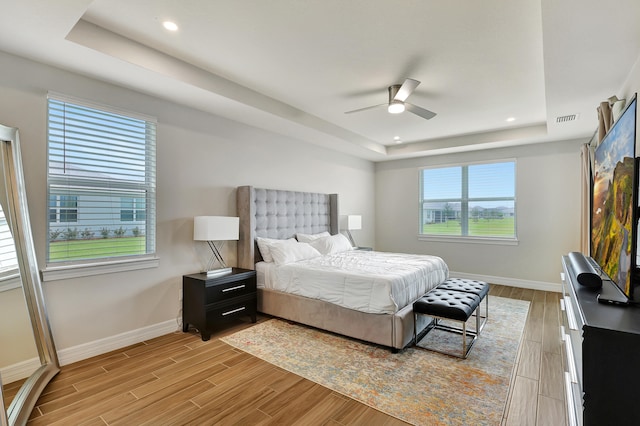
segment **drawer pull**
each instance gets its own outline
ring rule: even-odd
[[[570,330],[578,331],[578,326],[576,320],[569,296],[565,296],[565,306],[568,323]]]
[[[565,347],[567,358],[567,364],[569,372],[569,377],[573,383],[578,383],[577,373],[574,358],[574,354],[572,346],[571,339],[569,335],[564,336],[565,343]]]
[[[569,426],[577,426],[578,424],[576,413],[572,388],[571,378],[568,372],[565,372],[565,395],[567,407],[568,422]]]
[[[223,289],[222,292],[223,293],[235,290],[242,289],[246,287],[246,285],[242,284],[244,285],[241,285],[233,287]]]
[[[230,315],[231,314],[242,311],[246,309],[247,308],[243,306],[243,307],[238,308],[227,312],[222,313],[222,316]]]

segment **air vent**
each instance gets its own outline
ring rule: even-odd
[[[577,120],[579,118],[579,114],[570,114],[572,115],[558,116],[556,119],[556,123],[561,123],[573,121]]]

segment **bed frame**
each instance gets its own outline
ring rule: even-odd
[[[285,239],[295,237],[296,233],[317,233],[327,231],[333,235],[339,233],[338,220],[338,194],[328,194],[261,189],[250,186],[237,187],[237,210],[240,220],[240,229],[238,245],[238,267],[255,270],[255,263],[262,260],[255,241],[256,237]],[[395,351],[402,349],[413,341],[414,334],[414,323],[412,303],[394,314],[372,314],[345,308],[323,301],[268,289],[258,289],[258,311],[271,315],[365,341],[389,347]],[[419,329],[426,327],[428,320],[419,323]]]

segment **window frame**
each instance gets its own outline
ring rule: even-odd
[[[517,218],[517,160],[513,158],[502,159],[472,162],[465,162],[425,166],[418,169],[419,190],[418,207],[418,231],[417,238],[422,241],[439,242],[450,242],[480,244],[513,245],[518,245]],[[514,227],[514,235],[509,237],[493,236],[457,235],[435,234],[427,234],[423,233],[424,212],[424,170],[433,169],[439,169],[452,168],[455,167],[461,167],[465,170],[463,179],[467,181],[466,190],[462,187],[460,199],[431,199],[427,202],[455,202],[461,204],[460,218],[467,223],[461,223],[461,231],[465,229],[468,233],[468,222],[471,218],[471,212],[468,208],[469,202],[486,201],[513,201]],[[513,163],[514,167],[514,197],[478,197],[472,199],[468,197],[468,166],[496,164],[497,163]],[[466,212],[462,207],[465,203],[467,206]]]
[[[50,236],[48,227],[45,241],[47,255],[46,266],[41,270],[43,281],[49,281],[117,272],[158,267],[159,261],[157,256],[156,235],[156,229],[157,213],[155,209],[156,201],[156,182],[157,156],[156,152],[157,138],[157,119],[149,116],[53,92],[49,92],[46,99],[47,105],[47,129],[49,129],[49,101],[62,102],[124,116],[132,119],[145,121],[153,125],[154,135],[149,145],[148,139],[145,145],[145,163],[153,163],[151,171],[146,172],[147,194],[145,201],[149,200],[151,204],[151,210],[145,210],[145,216],[147,217],[145,234],[152,233],[148,238],[147,243],[151,244],[143,254],[117,256],[77,260],[67,260],[60,262],[50,262],[49,257]],[[63,206],[63,202],[60,196],[62,192],[56,190],[60,185],[60,179],[50,173],[49,166],[50,162],[49,131],[47,133],[47,227],[50,223],[79,225],[79,205],[77,195],[75,204],[76,222],[51,222],[52,203],[49,194],[56,196],[56,219],[61,220],[61,211],[70,207]],[[62,186],[69,186],[69,179],[73,182],[77,181],[86,187],[87,180],[77,177],[67,178]],[[112,196],[117,196],[117,192],[108,192]],[[100,191],[100,185],[96,185],[96,191]],[[147,201],[144,206],[149,207]]]

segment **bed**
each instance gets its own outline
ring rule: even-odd
[[[304,260],[276,267],[273,263],[264,262],[257,244],[258,239],[288,240],[301,233],[315,235],[322,233],[338,236],[338,195],[265,189],[243,186],[237,188],[237,211],[240,218],[240,232],[238,244],[238,267],[256,270],[258,277],[258,311],[274,316],[398,350],[410,344],[414,336],[412,302],[448,278],[448,268],[439,257],[421,255],[405,255],[352,250],[339,254]],[[389,301],[379,297],[363,304],[344,292],[372,294],[370,288],[377,286],[398,287]],[[344,264],[357,264],[360,275],[349,273],[348,286],[343,275],[336,275],[334,262],[340,270]],[[410,289],[402,284],[406,279],[405,268],[410,274],[424,276],[423,280]],[[318,291],[311,285],[299,285],[316,279],[322,280],[335,287]],[[271,279],[275,275],[284,275],[288,288]],[[428,319],[424,318],[417,324],[420,329],[426,327]],[[376,266],[382,262],[386,266]],[[424,263],[431,265],[425,269]]]

